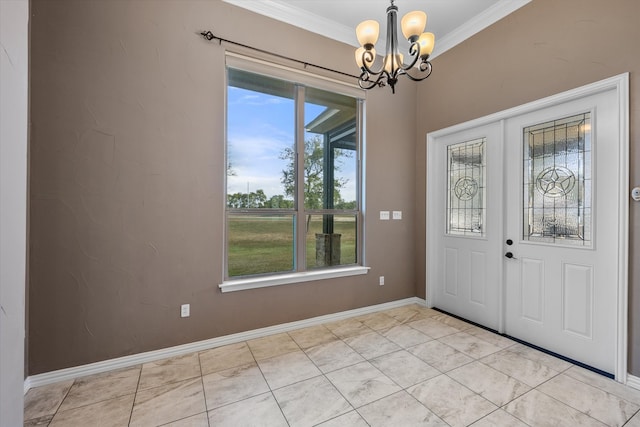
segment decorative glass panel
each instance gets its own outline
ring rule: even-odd
[[[471,236],[484,236],[485,210],[485,138],[455,144],[448,146],[448,179],[447,234]]]
[[[591,182],[591,128],[590,113],[585,113],[528,127],[523,130],[524,151],[523,160],[523,239],[528,241],[585,246],[591,246],[591,221],[592,207]]]

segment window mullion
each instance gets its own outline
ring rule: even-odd
[[[296,271],[305,271],[306,267],[306,226],[304,173],[305,151],[305,131],[304,126],[305,88],[301,85],[297,85],[295,95],[295,112],[296,116],[295,121],[296,170],[296,215],[295,256],[295,267]]]
[[[362,265],[364,265],[364,259],[365,255],[364,250],[364,216],[362,213],[365,207],[364,193],[364,183],[362,179],[365,175],[364,154],[364,143],[365,128],[364,124],[365,110],[364,112],[365,105],[363,99],[358,99],[356,105],[357,110],[356,117],[356,133],[357,137],[356,150],[357,155],[356,162],[357,173],[356,174],[356,204],[358,212],[356,215],[356,235],[360,236],[356,249],[356,260]]]

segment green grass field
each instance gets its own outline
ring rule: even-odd
[[[229,219],[228,244],[228,259],[229,277],[233,277],[265,273],[284,272],[293,270],[294,240],[294,231],[293,216],[253,216],[231,215]],[[334,233],[341,234],[341,254],[340,265],[356,264],[356,219],[352,216],[335,216]],[[322,233],[322,216],[313,216],[308,225],[306,244],[306,269],[316,268],[316,242],[315,233]]]

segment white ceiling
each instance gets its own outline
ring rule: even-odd
[[[374,19],[380,23],[380,36],[376,49],[381,55],[385,48],[386,18],[386,9],[390,4],[390,0],[223,0],[226,2],[354,46],[358,46],[354,28],[363,20]],[[398,8],[398,22],[408,11],[419,10],[426,12],[428,17],[426,31],[434,32],[436,39],[435,49],[432,58],[449,49],[526,4],[532,0],[395,0],[395,4]],[[399,40],[404,38],[399,30]]]

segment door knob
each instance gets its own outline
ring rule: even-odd
[[[507,239],[506,242],[506,244],[510,246],[511,245],[513,244],[513,240],[511,239]]]
[[[512,259],[516,259],[513,254],[512,252],[507,252],[505,255],[506,258]]]

